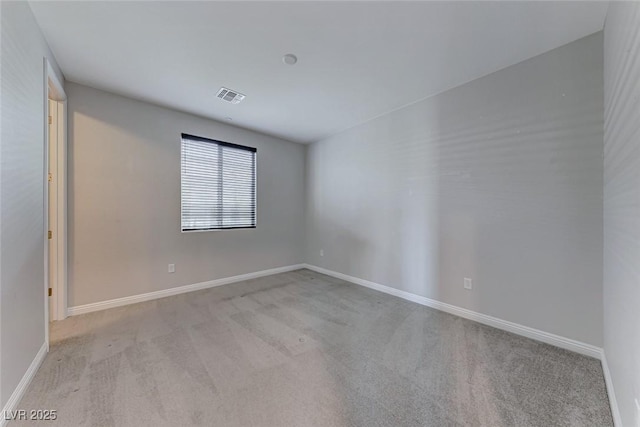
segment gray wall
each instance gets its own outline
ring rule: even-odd
[[[310,146],[307,159],[307,260],[311,264],[598,346],[602,345],[602,167],[603,109],[602,32],[588,37],[386,115]],[[463,277],[473,278],[474,291],[463,290]]]
[[[604,129],[604,347],[622,420],[624,426],[640,426],[640,2],[611,2],[605,27],[604,51],[605,124]]]
[[[45,341],[44,294],[44,146],[44,110],[45,94],[44,89],[43,58],[47,56],[62,82],[63,78],[26,2],[0,2],[1,13],[1,84],[0,211],[1,222],[0,229],[1,244],[0,269],[0,409],[4,406]]]
[[[69,306],[76,306],[304,262],[304,146],[79,85],[68,82],[66,86],[69,112],[69,212]],[[180,232],[180,136],[181,132],[257,147],[258,225],[256,229],[187,233]],[[176,263],[176,273],[167,274],[168,263]]]

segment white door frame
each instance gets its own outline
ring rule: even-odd
[[[52,306],[54,307],[53,320],[61,320],[67,317],[67,176],[66,172],[67,148],[67,99],[62,82],[60,82],[49,61],[45,58],[44,63],[44,170],[44,218],[45,234],[44,238],[45,258],[44,299],[45,313],[45,326],[47,345],[49,341],[49,301],[48,290],[51,285],[54,300]],[[53,183],[57,192],[56,223],[51,225],[55,234],[56,252],[56,261],[54,283],[49,284],[49,242],[48,238],[49,224],[49,183],[48,178],[50,171],[53,175]],[[54,166],[55,170],[49,171],[49,99],[55,100],[58,104],[58,113],[57,162]]]

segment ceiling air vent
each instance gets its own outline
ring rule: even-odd
[[[226,88],[222,87],[217,93],[217,97],[225,101],[230,102],[233,104],[237,104],[242,101],[245,97],[245,95],[239,93],[233,90]]]

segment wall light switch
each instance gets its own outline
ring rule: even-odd
[[[323,257],[324,255],[324,251],[322,248],[320,251],[320,256]]]
[[[174,273],[175,271],[175,264],[168,264],[168,272],[170,273]]]
[[[468,278],[464,278],[464,288],[468,290],[471,290],[472,288],[472,279]]]

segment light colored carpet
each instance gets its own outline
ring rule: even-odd
[[[57,422],[13,422],[9,425],[112,426],[369,426],[612,426],[602,370],[598,361],[306,270],[291,272],[71,318],[52,325],[52,348],[19,406],[23,409],[56,409]]]

